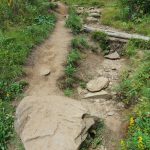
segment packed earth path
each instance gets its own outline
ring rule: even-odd
[[[104,150],[102,149],[114,150],[118,144],[121,138],[122,134],[121,128],[123,123],[122,118],[122,112],[123,106],[113,101],[113,99],[110,100],[109,96],[113,96],[111,88],[103,93],[97,93],[98,95],[89,95],[92,93],[87,93],[87,91],[81,91],[79,100],[75,100],[63,97],[63,93],[59,88],[57,84],[58,80],[64,73],[64,65],[70,48],[70,44],[72,39],[72,35],[69,30],[65,26],[65,18],[67,14],[67,8],[62,4],[58,2],[57,18],[58,18],[57,22],[56,27],[52,35],[41,45],[34,50],[33,51],[25,68],[26,75],[25,79],[29,82],[29,86],[25,93],[25,98],[21,102],[18,107],[16,113],[16,120],[15,125],[17,133],[19,134],[26,150],[75,150],[79,149],[82,142],[86,139],[88,130],[95,122],[95,118],[99,118],[104,119],[105,123],[108,128],[108,132],[106,133],[106,137],[104,137],[104,145],[98,149]],[[99,62],[94,62],[93,67],[91,61],[91,68],[97,71],[96,80],[99,76],[103,76],[103,78],[111,78],[111,84],[114,84],[118,78],[119,72],[124,64],[124,59],[116,60],[101,60],[94,56],[94,61],[98,60],[100,62],[99,67],[93,68]],[[86,64],[86,66],[90,67],[90,64]],[[99,74],[103,73],[103,75]]]
[[[67,13],[67,10],[65,6],[59,3],[59,7],[57,15],[57,23],[54,31],[52,35],[41,45],[34,50],[30,58],[29,59],[27,66],[25,68],[27,76],[27,80],[30,86],[26,92],[27,95],[34,95],[38,96],[45,95],[50,95],[55,94],[60,95],[62,94],[57,85],[57,80],[61,77],[64,72],[64,68],[63,64],[66,60],[72,36],[65,26],[65,17]]]

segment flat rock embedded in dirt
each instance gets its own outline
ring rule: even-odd
[[[101,14],[102,10],[100,9],[90,9],[92,10],[87,10],[87,13],[97,13]]]
[[[20,136],[24,145],[26,150],[78,150],[80,145],[87,136],[87,132],[90,127],[94,124],[94,119],[88,115],[88,110],[78,101],[69,98],[58,96],[47,96],[43,97],[29,96],[23,99],[17,109],[16,114],[16,119],[15,126],[16,130]]]
[[[119,56],[118,52],[114,52],[114,53],[109,54],[105,56],[105,58],[113,60],[120,59],[120,54]]]
[[[46,76],[50,74],[51,72],[52,71],[48,68],[42,68],[40,71],[40,75],[42,76]]]
[[[109,111],[107,115],[110,116],[112,116],[116,113],[114,111],[110,111],[110,113]]]
[[[98,13],[90,13],[89,16],[92,17],[96,18],[100,18],[100,14]]]
[[[107,92],[103,90],[99,92],[89,93],[85,94],[84,96],[85,100],[87,98],[98,98],[107,99],[111,99],[111,94],[110,94]]]
[[[99,77],[99,78],[94,79],[88,82],[87,85],[87,89],[91,92],[97,92],[108,87],[109,83],[109,82],[108,78],[103,77]]]
[[[95,23],[99,21],[99,19],[92,17],[87,17],[86,21],[88,22],[86,23]]]

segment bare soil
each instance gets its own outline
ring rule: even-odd
[[[62,91],[58,88],[56,83],[58,79],[62,76],[64,72],[64,68],[63,65],[66,60],[67,55],[70,48],[70,44],[71,42],[72,36],[68,29],[65,28],[65,17],[67,13],[67,8],[63,4],[59,3],[59,9],[56,11],[58,12],[57,17],[58,18],[57,22],[56,27],[52,35],[41,45],[34,50],[31,55],[29,59],[28,63],[25,67],[26,78],[25,78],[29,84],[29,87],[25,93],[27,95],[36,95],[40,96],[56,94],[63,95]],[[45,70],[49,70],[51,72],[47,75],[41,75]]]
[[[24,95],[30,96],[30,95],[34,96],[57,95],[63,95],[63,91],[57,86],[57,82],[64,74],[64,65],[67,56],[70,49],[70,45],[72,36],[69,30],[65,28],[65,17],[67,14],[67,9],[64,5],[59,3],[59,9],[57,10],[58,14],[58,19],[55,30],[51,36],[41,45],[36,48],[32,53],[26,66],[25,67],[25,71],[26,75],[25,80],[30,84]],[[108,100],[93,99],[87,100],[80,98],[81,95],[78,95],[78,99],[82,101],[86,107],[88,107],[94,115],[96,115],[104,120],[106,125],[106,131],[104,135],[104,139],[103,144],[108,150],[116,150],[119,144],[119,142],[123,136],[122,128],[122,124],[124,124],[124,120],[123,115],[124,108],[120,108],[118,105],[118,102],[114,101],[114,99]],[[112,88],[116,85],[119,80],[119,75],[124,67],[125,61],[124,59],[116,60],[106,60],[103,56],[94,54],[94,53],[88,51],[85,55],[85,59],[83,59],[80,66],[78,70],[78,77],[86,81],[88,81],[93,78],[100,76],[104,76],[110,79],[111,85],[108,89],[112,91]],[[42,76],[41,72],[44,72],[48,70],[48,74]],[[111,112],[115,112],[112,116],[107,114]],[[97,150],[100,150],[100,146]]]

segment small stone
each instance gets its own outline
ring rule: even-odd
[[[109,54],[105,56],[105,58],[113,60],[120,59],[120,54],[119,56],[118,52],[114,52],[114,53]]]
[[[109,83],[109,82],[108,78],[102,77],[98,77],[100,78],[97,78],[88,82],[87,85],[87,89],[91,92],[97,92],[108,87]]]
[[[86,17],[88,18],[86,19],[88,23],[95,23],[99,21],[97,18],[90,17]]]
[[[77,90],[78,94],[80,95],[88,93],[89,92],[85,89],[80,88],[82,87],[78,87]]]
[[[109,112],[107,114],[108,116],[112,116],[116,113],[113,111]]]
[[[103,91],[92,93],[88,93],[84,95],[85,100],[87,98],[96,98],[107,99],[111,99],[112,96],[110,96],[112,95],[107,92],[103,90]]]
[[[101,11],[103,10],[97,9],[90,9],[92,10],[87,10],[87,13],[96,13],[101,14]]]
[[[42,68],[40,71],[40,75],[42,76],[46,76],[50,74],[51,72],[51,70],[47,68]]]
[[[125,106],[123,102],[121,102],[117,104],[117,107],[122,108],[126,107]]]
[[[89,16],[92,17],[96,18],[100,18],[100,14],[98,13],[90,13]]]

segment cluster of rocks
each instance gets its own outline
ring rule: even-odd
[[[79,15],[86,14],[87,14],[86,21],[86,23],[98,23],[101,16],[101,9],[99,8],[90,7],[90,8],[81,7],[77,7],[77,12]]]
[[[118,83],[120,71],[122,70],[122,67],[124,63],[124,60],[122,59],[116,60],[108,59],[104,59],[100,66],[97,70],[97,74],[94,79],[91,80],[87,83],[86,88],[87,89],[83,89],[79,87],[77,90],[80,98],[85,102],[86,101],[93,103],[93,109],[90,104],[86,103],[86,104],[89,109],[91,109],[92,114],[96,116],[104,119],[109,116],[113,116],[117,117],[119,116],[117,112],[124,108],[124,104],[123,103],[119,103],[115,101],[116,99],[116,92],[113,92],[113,87]]]

